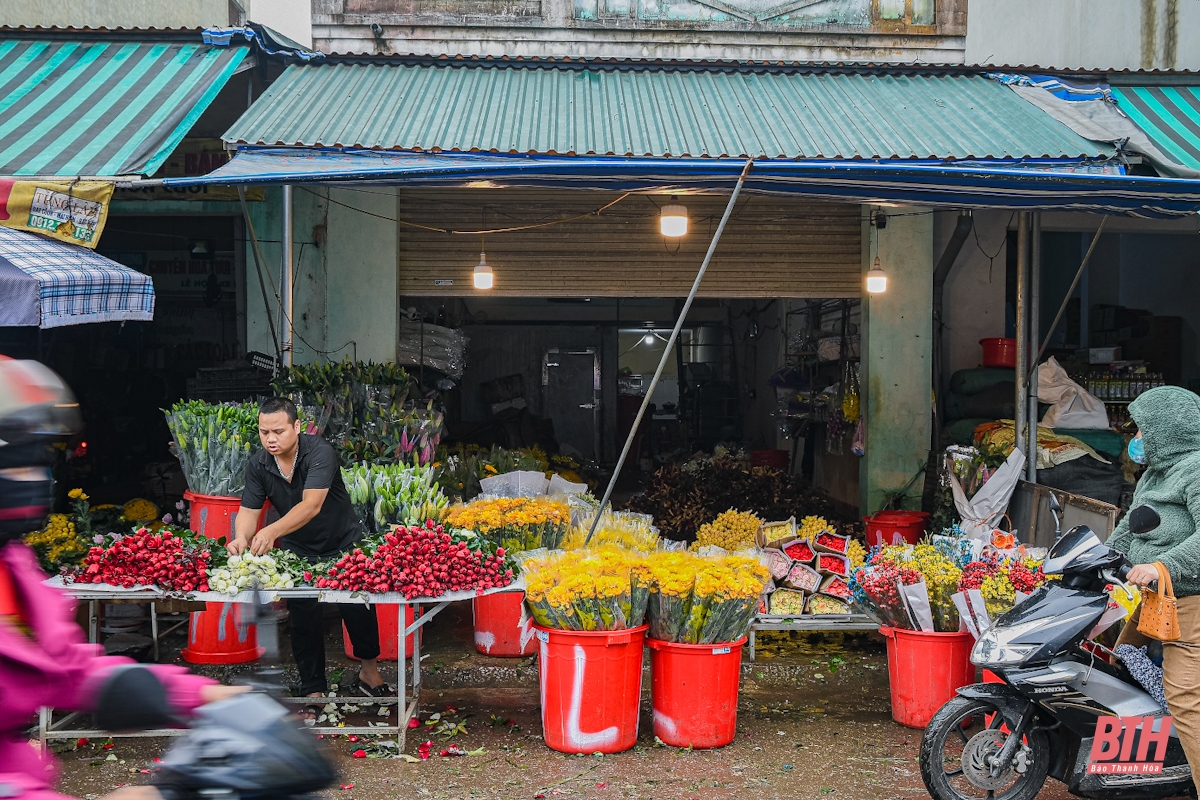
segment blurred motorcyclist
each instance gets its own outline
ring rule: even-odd
[[[64,800],[54,789],[57,769],[50,755],[30,747],[26,732],[40,707],[107,714],[113,729],[133,728],[156,715],[184,715],[201,705],[244,691],[244,687],[226,687],[172,665],[140,665],[128,659],[104,656],[102,647],[87,643],[75,620],[74,600],[49,586],[32,551],[20,539],[44,524],[51,505],[53,446],[79,428],[78,406],[60,378],[40,363],[0,357],[0,798],[31,800]],[[152,800],[160,795],[151,787],[129,787],[106,796],[108,800]]]

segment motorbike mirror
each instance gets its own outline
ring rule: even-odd
[[[1051,492],[1049,495],[1049,504],[1050,510],[1057,513],[1062,511],[1062,508],[1056,496]]]
[[[1159,526],[1161,519],[1157,511],[1152,506],[1143,504],[1133,509],[1129,512],[1129,528],[1132,533],[1145,533],[1153,530]]]

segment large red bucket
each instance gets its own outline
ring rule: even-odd
[[[524,609],[524,591],[512,591],[476,597],[473,601],[474,639],[476,650],[482,654],[498,657],[519,657],[531,655],[537,650],[532,620]]]
[[[983,351],[982,358],[982,364],[986,367],[994,367],[1015,368],[1017,350],[1016,338],[984,338],[979,341]]]
[[[376,606],[379,633],[380,653],[378,660],[385,661],[396,661],[400,660],[399,649],[400,630],[399,625],[399,612],[400,604],[381,604]],[[353,645],[343,622],[342,626],[344,650],[348,658],[359,660],[353,651]],[[405,629],[414,622],[414,606],[404,603]],[[405,638],[405,657],[411,654],[413,645],[413,635],[411,634]]]
[[[881,511],[872,516],[864,518],[867,547],[879,545],[906,544],[917,544],[925,533],[929,514],[924,512],[892,511]]]
[[[256,629],[252,626],[238,626],[232,620],[240,618],[237,604],[210,602],[204,612],[192,612],[189,624],[189,642],[182,654],[184,659],[191,663],[214,664],[235,664],[255,660],[261,652],[257,645]],[[240,505],[240,497],[199,495],[188,491],[183,496],[190,502],[189,527],[193,531],[214,540],[224,538],[228,541],[234,538],[234,521]],[[258,524],[260,529],[264,520],[261,516]]]
[[[731,644],[681,644],[648,639],[652,678],[653,733],[667,745],[700,749],[722,747],[735,739],[742,648],[747,639],[743,638]]]
[[[544,742],[552,749],[567,753],[618,753],[632,748],[637,741],[644,639],[648,624],[629,630],[605,632],[581,632],[544,629],[534,624],[539,644],[539,671]]]
[[[264,650],[257,645],[255,626],[241,624],[240,604],[227,602],[207,602],[205,611],[191,613],[189,624],[188,643],[181,654],[186,662],[200,664],[234,664],[252,661],[259,657]]]
[[[940,633],[912,631],[881,626],[880,633],[886,636],[892,715],[895,721],[908,727],[924,728],[943,705],[954,697],[957,689],[975,683],[975,667],[969,659],[975,641],[969,632]]]
[[[214,540],[224,538],[231,542],[235,536],[234,523],[240,504],[241,497],[200,495],[187,490],[183,497],[190,503],[189,526],[193,531]]]

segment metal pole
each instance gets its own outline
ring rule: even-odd
[[[293,204],[293,186],[284,184],[282,188],[282,251],[283,257],[280,293],[281,321],[281,346],[282,366],[289,369],[293,364],[293,281],[294,259]]]
[[[1077,272],[1052,323],[1048,329],[1038,351],[1037,358],[1039,359],[1046,349],[1051,338],[1064,313],[1087,266],[1109,218],[1108,216],[1104,216],[1101,221]]]
[[[590,542],[601,516],[610,500],[614,488],[647,408],[651,400],[668,358],[673,354],[675,344],[703,278],[749,172],[753,165],[753,160],[747,160],[731,195],[719,224],[714,234],[702,263],[669,338],[666,343],[662,356],[638,411],[609,482],[585,540],[585,546]]]
[[[279,340],[275,328],[275,324],[271,317],[270,303],[263,278],[263,270],[266,263],[261,250],[249,212],[245,197],[245,190],[244,186],[238,186],[238,192],[247,230],[252,246],[252,255],[255,261],[256,271],[264,304],[265,316],[269,327],[277,365],[282,362]]]
[[[1041,250],[1041,211],[1032,212],[1031,239],[1031,271],[1029,283],[1029,326],[1028,347],[1032,349],[1038,345],[1040,338],[1039,328],[1040,318]],[[1038,383],[1037,368],[1040,354],[1033,356],[1032,363],[1027,365],[1029,377],[1028,384],[1028,419],[1029,433],[1026,440],[1028,453],[1036,454],[1038,413]],[[1027,480],[1031,483],[1037,483],[1037,468],[1036,457],[1029,457],[1026,464]]]
[[[1023,450],[1027,448],[1026,429],[1028,422],[1028,402],[1027,381],[1029,356],[1028,347],[1028,291],[1029,233],[1030,213],[1022,211],[1018,215],[1016,298],[1016,325],[1015,416],[1014,446]],[[1036,459],[1036,451],[1030,452],[1026,451],[1026,458]]]

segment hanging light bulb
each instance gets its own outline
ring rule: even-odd
[[[671,203],[662,207],[660,213],[660,230],[663,236],[677,238],[686,235],[688,228],[688,217],[686,205]]]
[[[474,267],[473,274],[473,284],[475,289],[480,290],[491,290],[494,285],[494,274],[491,266],[487,264],[485,253],[481,251],[479,264]]]
[[[881,265],[878,255],[874,260],[873,268],[868,271],[866,278],[866,292],[873,294],[877,294],[885,292],[887,288],[887,276]]]
[[[655,344],[655,337],[653,333],[647,333],[643,338],[642,343],[648,346]]]

